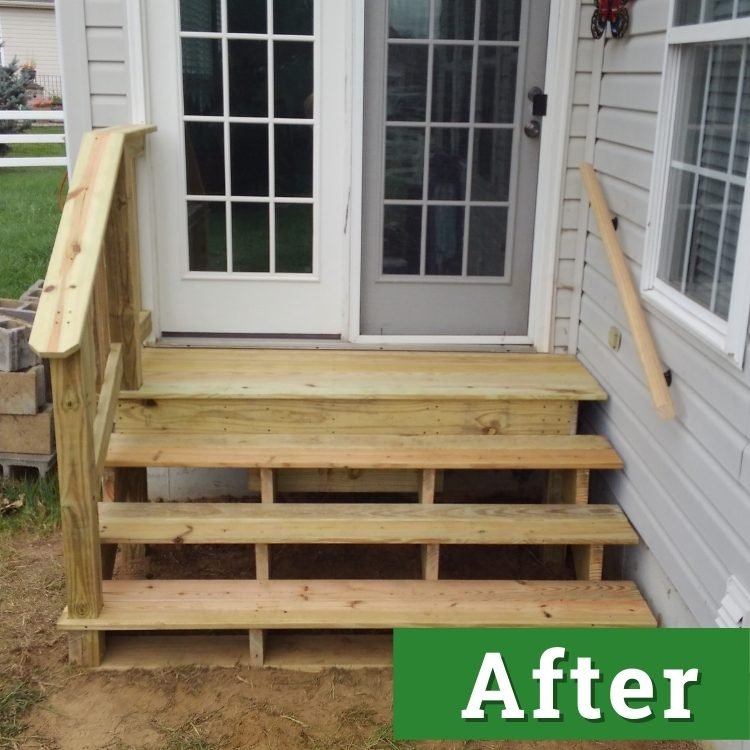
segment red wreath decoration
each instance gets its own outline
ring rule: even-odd
[[[602,37],[605,32],[608,24],[610,27],[613,38],[619,39],[623,38],[629,27],[630,21],[630,17],[627,5],[628,0],[597,0],[597,6],[592,17],[591,28],[593,38],[598,39]]]

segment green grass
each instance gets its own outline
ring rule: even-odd
[[[59,485],[55,474],[51,473],[43,478],[14,480],[8,479],[0,480],[0,538],[3,534],[23,531],[45,534],[60,528],[60,514]],[[22,501],[20,509],[4,512],[2,508],[9,503],[14,503]]]
[[[17,298],[36,280],[44,277],[61,213],[58,202],[58,198],[65,175],[64,167],[33,167],[29,168],[0,168],[0,285],[0,297]],[[60,156],[65,154],[65,147],[61,144],[17,144],[12,146],[7,156]],[[63,129],[50,127],[36,127],[31,132],[58,133]]]
[[[31,706],[41,700],[41,694],[27,682],[10,682],[2,681],[0,685],[0,748],[6,748],[18,747],[13,740],[20,735],[24,728],[21,717]]]

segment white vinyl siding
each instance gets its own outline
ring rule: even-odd
[[[608,436],[625,461],[625,470],[597,475],[592,495],[601,501],[618,500],[642,537],[645,546],[625,551],[626,561],[652,603],[663,599],[670,593],[649,588],[663,585],[656,576],[639,576],[640,561],[654,558],[700,625],[712,627],[730,575],[750,584],[750,376],[694,337],[678,322],[652,307],[646,309],[664,367],[672,371],[677,420],[665,423],[656,416],[599,234],[584,197],[565,212],[580,219],[574,228],[567,224],[561,228],[565,247],[576,246],[574,286],[580,290],[580,312],[574,309],[573,349],[609,393],[609,402],[582,407],[584,429]],[[625,39],[600,41],[579,57],[579,74],[588,76],[592,91],[587,101],[582,95],[572,104],[568,202],[579,184],[573,171],[581,151],[580,138],[588,143],[583,153],[593,161],[613,214],[619,219],[618,234],[636,284],[643,274],[660,97],[670,0],[632,4],[632,26]],[[613,326],[624,334],[619,353],[609,348],[608,333]],[[586,3],[582,9],[583,21],[590,19],[594,5]],[[666,625],[676,624],[665,611]],[[581,46],[591,44],[582,33]]]
[[[127,62],[127,54],[126,17],[124,0],[85,0],[86,36],[91,114],[92,127],[102,127],[130,122],[130,110],[128,98],[130,83]]]

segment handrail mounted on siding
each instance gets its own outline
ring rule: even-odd
[[[638,294],[633,283],[624,254],[612,222],[612,216],[592,164],[584,162],[581,166],[580,170],[601,235],[604,247],[612,269],[614,278],[630,327],[645,375],[653,403],[659,416],[665,420],[675,418],[675,410],[668,388],[659,356]]]

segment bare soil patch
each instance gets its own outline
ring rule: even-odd
[[[32,698],[30,707],[20,711],[16,720],[21,733],[0,739],[1,748],[36,748],[68,750],[202,750],[244,748],[335,750],[414,748],[456,750],[507,748],[518,750],[588,750],[616,748],[623,750],[696,750],[691,743],[397,743],[391,734],[392,673],[388,669],[350,672],[329,670],[314,674],[266,669],[199,669],[116,673],[86,672],[69,667],[66,662],[66,638],[54,629],[64,598],[60,538],[18,534],[0,537],[0,697],[20,685]],[[164,559],[154,572],[161,576],[171,572]],[[184,574],[185,559],[171,561]],[[209,558],[202,563],[210,570],[219,564]]]

